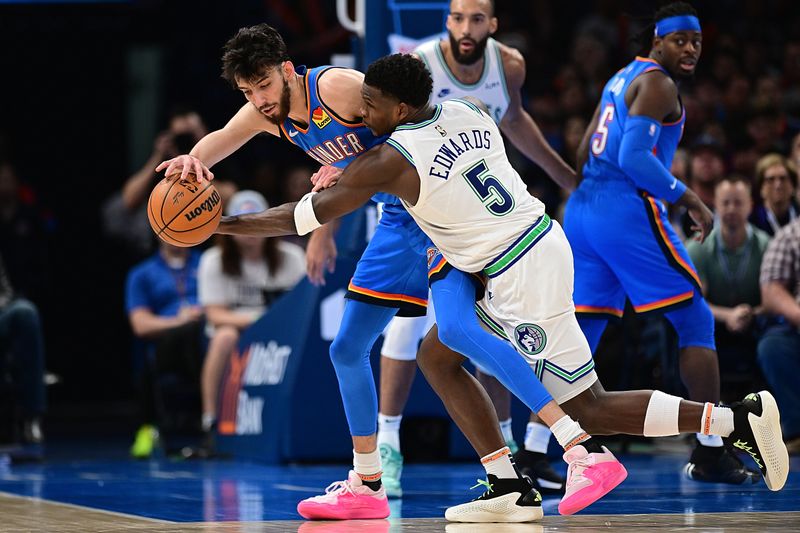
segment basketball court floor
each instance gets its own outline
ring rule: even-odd
[[[138,462],[122,458],[72,459],[68,457],[52,459],[41,465],[0,465],[0,532],[44,531],[69,533],[132,532],[189,532],[212,531],[249,533],[272,532],[330,533],[461,532],[507,532],[682,531],[727,532],[800,531],[800,484],[797,473],[800,457],[792,457],[792,471],[785,489],[773,494],[762,484],[746,487],[699,483],[686,480],[681,472],[686,453],[653,456],[642,454],[619,455],[630,473],[626,481],[604,499],[576,516],[564,517],[557,514],[558,498],[545,498],[543,504],[545,516],[541,522],[525,524],[448,524],[443,517],[445,508],[478,495],[478,489],[469,490],[484,473],[476,461],[472,464],[409,464],[404,471],[404,498],[391,503],[392,515],[389,520],[337,522],[304,522],[295,511],[297,501],[320,492],[331,482],[345,477],[347,466],[268,466],[242,461],[179,461],[166,459]]]

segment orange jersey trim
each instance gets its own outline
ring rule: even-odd
[[[438,264],[434,267],[429,270],[428,276],[429,278],[438,273],[447,265],[447,263],[446,259],[442,258],[441,258]]]
[[[575,308],[576,313],[582,313],[605,314],[610,314],[617,317],[623,317],[623,310],[609,307],[599,307],[584,305],[576,305]]]
[[[642,313],[669,306],[691,299],[694,295],[694,291],[690,291],[685,293],[675,296],[656,301],[651,303],[640,306],[634,306],[634,310],[638,313]]]
[[[386,300],[401,301],[410,303],[424,307],[427,307],[427,300],[401,294],[384,293],[368,289],[355,286],[351,281],[348,286],[348,290],[374,298]]]
[[[664,227],[660,215],[660,211],[653,198],[648,196],[647,199],[654,216],[654,219],[658,229],[658,231],[662,240],[670,252],[672,257],[693,279],[698,287],[702,286],[698,275],[692,266],[684,260],[682,256],[679,254],[670,240]]]

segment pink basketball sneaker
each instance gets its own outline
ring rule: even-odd
[[[297,507],[297,511],[302,517],[312,520],[383,519],[389,517],[390,511],[387,497],[383,486],[377,492],[364,485],[358,475],[351,469],[347,480],[334,482],[326,488],[325,494],[302,500]]]
[[[576,445],[565,452],[563,458],[569,465],[567,475],[565,494],[558,506],[559,513],[563,515],[571,515],[583,509],[596,501],[612,490],[627,477],[627,472],[623,465],[619,462],[607,448],[603,447],[604,453],[589,453],[583,445]]]

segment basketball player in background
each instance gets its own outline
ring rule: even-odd
[[[621,318],[627,297],[637,313],[663,313],[678,334],[680,375],[692,400],[716,403],[720,397],[720,377],[714,339],[714,319],[700,289],[700,281],[686,250],[668,220],[664,201],[685,206],[703,240],[713,224],[713,215],[696,194],[668,172],[683,130],[685,112],[678,94],[677,82],[693,76],[702,49],[702,33],[696,11],[687,3],[675,2],[657,10],[654,25],[642,32],[650,45],[649,57],[639,57],[618,72],[605,86],[593,119],[579,148],[578,159],[584,179],[566,204],[564,228],[575,254],[575,305],[582,329],[594,353],[610,316]],[[685,471],[694,480],[735,484],[757,484],[760,474],[745,467],[719,436],[697,433],[698,441]],[[664,409],[668,409],[668,402],[653,398]]]
[[[576,174],[549,145],[536,124],[522,105],[521,89],[526,77],[525,60],[518,50],[500,43],[492,38],[498,27],[493,0],[451,0],[446,25],[448,38],[431,40],[420,45],[414,52],[425,64],[432,75],[433,83],[431,102],[435,104],[453,98],[471,96],[488,106],[488,113],[515,147],[532,161],[544,169],[557,184],[570,191],[576,187]],[[387,330],[381,354],[380,408],[378,426],[378,441],[384,472],[383,481],[389,497],[402,495],[400,480],[403,460],[400,449],[399,428],[416,369],[415,356],[419,342],[429,321],[427,317],[411,318],[395,317]],[[500,423],[502,433],[514,456],[518,468],[532,479],[535,487],[544,493],[561,493],[564,489],[564,480],[550,465],[545,456],[551,432],[533,415],[528,425],[523,449],[519,451],[512,433],[510,392],[484,369],[476,368],[476,376],[492,398]]]
[[[541,381],[527,379],[538,397],[535,408],[565,449],[564,458],[570,465],[560,512],[568,515],[588,505],[587,499],[624,480],[624,468],[568,415],[552,420],[563,413],[554,401],[597,432],[664,436],[696,431],[725,437],[754,458],[771,490],[781,490],[788,475],[788,455],[782,440],[777,405],[768,391],[750,395],[730,407],[688,401],[656,391],[605,392],[597,379],[590,350],[576,318],[572,301],[572,253],[561,226],[546,215],[543,204],[531,196],[508,160],[495,122],[471,103],[458,99],[433,106],[428,102],[432,83],[423,63],[411,55],[397,54],[376,60],[367,71],[362,89],[364,121],[376,135],[391,134],[387,141],[364,154],[345,169],[336,186],[304,196],[300,201],[242,217],[222,217],[218,233],[272,236],[309,232],[323,223],[355,210],[378,191],[395,194],[434,243],[427,252],[431,274],[446,272],[447,277],[432,284],[434,298],[451,273],[482,272],[486,279],[485,293],[477,304],[480,317],[510,342],[489,337],[499,348],[473,351],[476,362],[489,368],[510,390],[518,390],[518,378],[532,376],[531,368],[546,367]],[[466,348],[479,328],[473,312],[473,303],[453,294],[455,309],[440,305],[439,311],[463,312],[453,331],[433,329],[426,337],[419,355],[420,367],[478,453],[484,455],[483,445],[503,446],[494,411],[481,386],[461,366]],[[475,500],[446,510],[449,520],[496,521],[504,515],[521,514],[537,505],[525,488],[531,486],[515,471],[506,446],[483,458],[487,468],[487,491]],[[319,507],[337,499],[355,499],[354,486],[339,485],[310,501]],[[427,342],[436,336],[453,351],[430,350]]]

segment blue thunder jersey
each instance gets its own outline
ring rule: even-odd
[[[302,149],[310,156],[321,164],[344,168],[357,157],[376,145],[385,141],[388,136],[376,137],[362,121],[355,122],[342,119],[319,98],[318,81],[321,75],[331,69],[340,67],[325,66],[312,68],[300,66],[295,70],[304,78],[309,114],[306,127],[288,118],[280,126],[281,135]],[[395,196],[384,193],[377,193],[372,199],[377,202],[399,205],[399,201]]]
[[[619,71],[606,84],[602,93],[598,126],[590,141],[589,158],[583,168],[583,177],[587,180],[614,180],[628,182],[633,190],[638,189],[634,182],[618,166],[619,151],[629,111],[625,101],[626,91],[635,78],[642,74],[656,70],[667,73],[656,61],[648,58],[639,57]],[[654,150],[654,156],[669,170],[675,152],[682,135],[685,118],[685,111],[682,107],[680,120],[670,123],[663,123],[661,131]]]

